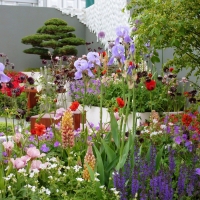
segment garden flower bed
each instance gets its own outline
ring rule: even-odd
[[[0,143],[1,154],[0,159],[0,199],[20,199],[24,200],[33,199],[60,199],[73,200],[83,199],[104,200],[148,199],[168,200],[177,199],[200,199],[200,115],[198,111],[200,98],[199,86],[194,84],[192,88],[188,85],[188,78],[178,79],[174,67],[163,66],[163,77],[152,66],[157,59],[157,54],[146,43],[146,48],[142,55],[148,53],[147,57],[135,58],[135,44],[129,32],[129,27],[119,26],[116,30],[117,38],[112,45],[110,57],[105,53],[90,52],[80,58],[70,57],[65,67],[61,62],[63,57],[53,57],[49,66],[46,61],[42,60],[45,65],[36,81],[32,78],[24,76],[17,81],[4,71],[5,66],[1,62],[0,69],[0,88],[4,98],[9,98],[12,104],[4,109],[5,119],[18,117],[18,126],[13,126],[11,130],[5,129],[4,136],[5,140]],[[23,126],[24,118],[28,117],[23,109],[19,109],[17,98],[21,96],[25,86],[20,84],[19,82],[38,89],[38,102],[39,106],[38,117],[29,127]],[[57,94],[65,92],[66,81],[70,82],[69,91],[73,102],[66,102],[66,98],[58,100],[62,103],[57,105]],[[137,120],[139,111],[149,111],[151,116],[138,124]],[[116,60],[117,64],[115,73],[110,74],[108,69]],[[49,114],[50,123],[46,125],[41,120]],[[99,110],[96,114],[90,106],[99,106],[94,108]],[[78,119],[79,128],[75,125]],[[67,69],[72,66],[72,71]],[[174,114],[168,113],[175,110]]]

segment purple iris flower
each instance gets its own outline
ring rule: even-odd
[[[2,62],[1,64],[0,62],[0,84],[1,82],[5,82],[5,83],[10,81],[11,77],[10,79],[7,75],[5,75],[3,71],[4,71],[5,67]]]
[[[89,52],[87,55],[88,63],[90,68],[95,66],[93,65],[96,64],[100,66],[100,57],[98,53],[96,52]]]
[[[125,43],[131,43],[132,41],[132,40],[129,35],[129,27],[124,26],[120,26],[116,28],[116,33],[118,37],[116,38],[115,43],[116,44],[120,44],[120,40],[122,39]]]
[[[124,56],[125,50],[125,49],[123,45],[118,44],[114,46],[113,45],[112,52],[112,56],[109,61],[108,64],[108,65],[112,65],[114,61],[114,58],[120,59],[120,60],[123,64],[125,60],[125,54]]]
[[[116,28],[116,33],[118,37],[120,37],[125,38],[128,34],[129,36],[129,27],[125,26],[120,26]]]
[[[49,147],[46,146],[46,144],[43,144],[40,149],[42,151],[46,153],[47,152],[50,150]]]
[[[135,46],[134,43],[131,43],[130,45],[130,49],[129,50],[131,54],[133,54],[135,50]]]
[[[129,65],[127,72],[127,74],[131,76],[132,74],[132,72],[135,67],[135,65],[133,64],[131,65]]]
[[[76,61],[75,61],[74,65],[76,68],[77,72],[75,74],[75,79],[79,79],[83,77],[82,73],[84,72],[85,74],[86,72],[89,77],[93,77],[94,76],[90,69],[90,66],[89,66],[87,61],[85,60],[78,60]]]

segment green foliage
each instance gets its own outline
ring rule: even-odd
[[[22,38],[21,42],[24,44],[32,45],[32,48],[31,48],[24,50],[24,53],[31,54],[35,54],[40,55],[41,60],[42,59],[50,59],[50,54],[49,56],[48,51],[52,51],[52,53],[53,57],[57,56],[70,55],[75,55],[77,54],[77,50],[75,46],[86,44],[85,43],[84,39],[76,38],[76,34],[70,33],[76,30],[75,29],[74,27],[67,26],[67,23],[60,19],[54,18],[45,22],[43,26],[38,29],[36,34],[27,36],[23,38]]]
[[[140,60],[140,52],[147,53],[149,49],[143,45],[150,41],[151,46],[155,49],[174,48],[174,58],[165,64],[172,65],[176,66],[177,71],[184,69],[188,69],[188,76],[196,69],[196,75],[200,74],[200,33],[199,35],[200,25],[199,21],[200,19],[200,2],[197,0],[192,1],[182,0],[183,1],[175,0],[174,1],[168,0],[164,1],[146,0],[133,0],[128,4],[127,9],[132,10],[132,15],[131,24],[137,28],[137,29],[133,34],[136,38],[135,44],[140,51],[136,51],[137,59]],[[153,61],[159,61],[153,55]]]
[[[12,123],[7,123],[7,127],[5,122],[0,122],[0,134],[2,131],[5,135],[6,132],[9,132],[9,135],[12,135],[10,133],[12,132],[13,128]]]

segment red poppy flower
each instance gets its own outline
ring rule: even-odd
[[[169,70],[171,72],[175,69],[172,67],[170,67]]]
[[[3,86],[1,90],[2,93],[7,95],[8,96],[12,97],[16,97],[20,95],[23,91],[24,89],[25,88],[20,86],[18,81],[11,81],[5,84],[3,84]]]
[[[46,125],[40,124],[35,123],[34,130],[35,130],[35,134],[38,136],[40,136],[44,134],[45,134],[46,127],[44,126]]]
[[[36,130],[34,129],[32,129],[31,132],[32,135],[36,135]]]
[[[120,108],[123,108],[125,104],[124,100],[122,98],[118,97],[119,98],[116,98],[117,103]]]
[[[182,118],[182,122],[185,126],[189,126],[192,121],[192,117],[191,116],[187,114],[183,114]]]
[[[145,82],[145,85],[148,91],[149,90],[150,91],[155,89],[156,85],[156,81],[152,80],[149,80]]]
[[[77,110],[79,106],[79,102],[78,101],[74,101],[74,103],[73,101],[70,107],[68,107],[72,110],[70,111],[76,111]]]

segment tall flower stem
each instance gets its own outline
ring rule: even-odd
[[[102,112],[103,98],[103,85],[101,79],[100,80],[100,129],[102,133]]]
[[[136,129],[135,131],[136,127],[136,111],[135,96],[135,87],[133,87],[132,92],[132,109],[133,107],[132,111],[133,117],[132,121],[133,119],[132,124],[132,130],[133,142],[134,144],[134,140]]]
[[[125,106],[122,110],[122,116],[120,124],[120,133],[122,132],[123,122],[124,124],[124,119],[123,115],[125,112]],[[123,87],[123,97],[124,102],[125,100],[125,87]],[[123,86],[125,85],[125,80],[123,76],[122,79]]]
[[[131,95],[131,91],[129,88],[128,96],[128,100],[126,106],[125,118],[123,126],[123,131],[121,137],[121,141],[123,142],[121,142],[120,157],[124,156],[123,155],[123,152],[125,139],[125,135],[126,127],[128,119],[129,112],[130,100]]]

